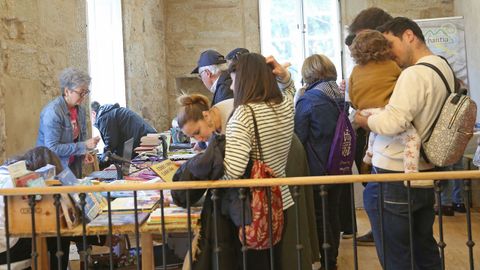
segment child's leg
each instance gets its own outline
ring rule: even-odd
[[[370,132],[369,138],[368,141],[368,147],[367,149],[364,157],[363,160],[366,164],[372,164],[373,150],[373,144],[377,135],[373,132]]]
[[[404,163],[405,173],[418,172],[418,167],[420,151],[421,141],[419,136],[414,128],[410,127],[404,132],[398,135],[402,140],[405,146],[404,155]]]

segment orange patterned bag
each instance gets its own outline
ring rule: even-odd
[[[280,186],[274,186],[272,187],[255,187],[250,189],[251,195],[251,201],[250,205],[252,213],[252,219],[250,224],[245,226],[245,244],[248,248],[258,250],[267,249],[281,241],[284,223],[283,206]],[[260,139],[254,112],[252,108],[247,105],[250,109],[252,113],[257,144],[260,160],[254,160],[253,166],[251,172],[251,178],[258,179],[262,179],[275,178],[274,171],[263,162],[263,157],[260,143]],[[244,240],[243,229],[240,227],[239,234],[240,241],[243,243]],[[272,240],[270,241],[269,223],[272,222]]]

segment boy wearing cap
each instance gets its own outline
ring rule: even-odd
[[[227,68],[226,61],[223,55],[214,50],[207,50],[202,53],[197,63],[197,67],[190,73],[197,74],[204,84],[213,94],[212,102],[211,106],[212,106],[224,100],[228,99],[233,98],[233,92],[230,88],[232,81],[228,72],[227,73]]]

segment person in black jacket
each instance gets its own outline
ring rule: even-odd
[[[144,119],[134,112],[126,108],[120,107],[118,103],[113,105],[109,104],[101,105],[94,100],[91,104],[91,110],[92,122],[96,128],[100,131],[102,139],[105,145],[104,152],[110,151],[122,157],[123,153],[124,142],[133,137],[134,139],[134,148],[139,146],[141,137],[147,135],[147,133],[157,133],[156,129],[150,126]]]
[[[230,88],[232,82],[224,56],[214,50],[207,50],[202,53],[197,63],[197,67],[190,73],[197,74],[204,84],[209,90],[213,95],[212,102],[211,106],[212,106],[224,100],[228,99],[233,98],[233,92]]]

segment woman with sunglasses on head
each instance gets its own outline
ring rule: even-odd
[[[86,112],[83,106],[81,105],[90,91],[88,89],[91,79],[87,73],[74,68],[68,68],[63,70],[60,76],[60,91],[61,95],[45,106],[40,115],[40,122],[37,142],[37,146],[44,146],[48,148],[58,155],[64,168],[69,167],[78,178],[81,178],[82,166],[82,162],[89,163],[93,162],[93,157],[87,152],[95,148],[100,138],[98,136],[88,139],[87,138]]]

